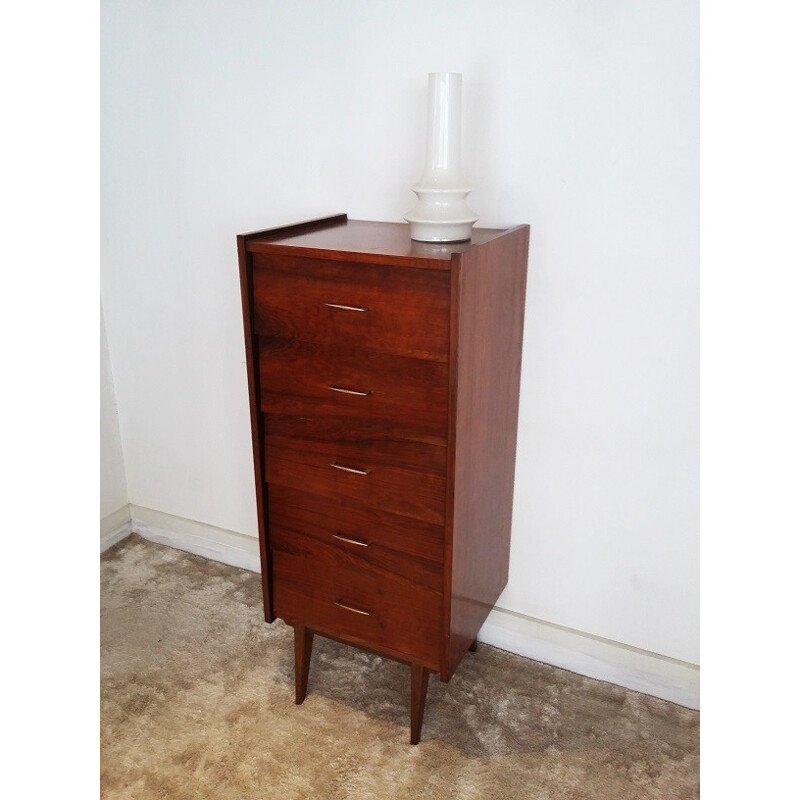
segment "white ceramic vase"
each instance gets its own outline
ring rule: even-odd
[[[479,217],[466,204],[466,196],[473,188],[466,184],[461,174],[461,93],[462,77],[460,73],[441,72],[429,74],[428,91],[427,145],[424,175],[412,188],[419,201],[403,218],[410,224],[411,239],[424,242],[453,242],[470,240],[472,227]]]

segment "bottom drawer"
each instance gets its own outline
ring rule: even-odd
[[[299,536],[272,548],[274,614],[290,622],[301,622],[315,631],[378,650],[386,650],[438,670],[441,633],[442,594],[419,586],[410,586],[406,579],[350,559],[336,547],[320,547],[318,542],[305,536]]]

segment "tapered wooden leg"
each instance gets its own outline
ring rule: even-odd
[[[429,674],[429,670],[419,665],[411,664],[411,713],[410,736],[410,744],[414,745],[419,744],[424,712]]]
[[[313,644],[314,633],[304,626],[298,625],[294,627],[295,639],[295,704],[302,704],[306,695],[309,674],[310,660]]]
[[[475,652],[477,649],[478,645],[478,641],[476,638],[468,648],[470,652]]]

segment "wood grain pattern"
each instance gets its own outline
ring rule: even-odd
[[[454,405],[451,414],[450,443],[452,462],[448,492],[452,514],[446,529],[446,557],[452,561],[445,587],[445,618],[449,624],[449,642],[445,640],[442,658],[445,679],[453,672],[466,653],[507,582],[510,543],[527,260],[529,228],[523,225],[482,247],[460,255],[452,273],[454,313],[454,351],[450,354],[459,367],[453,374]]]
[[[255,303],[253,327],[256,333],[286,339],[344,346],[411,357],[445,361],[448,355],[449,299],[449,276],[441,271],[401,269],[381,265],[349,263],[255,253],[253,280]],[[332,307],[329,303],[347,308]]]
[[[303,620],[309,628],[380,650],[384,645],[396,652],[403,653],[409,661],[415,660],[428,664],[437,662],[441,633],[441,613],[431,613],[431,608],[441,608],[441,595],[418,585],[412,587],[405,578],[361,563],[343,559],[341,551],[333,547],[323,547],[309,537],[298,537],[291,544],[285,541],[273,545],[274,602],[276,615],[293,620]]]
[[[312,638],[316,632],[411,664],[411,742],[419,742],[429,671],[448,681],[466,652],[475,649],[477,633],[507,582],[529,227],[501,231],[476,229],[470,242],[442,246],[411,242],[406,225],[354,221],[341,215],[239,237],[240,264],[266,618],[280,617],[296,628],[296,697],[305,697]]]
[[[271,545],[274,550],[291,553],[306,553],[324,561],[329,568],[343,574],[347,571],[372,574],[378,579],[383,578],[410,591],[421,588],[441,595],[442,585],[441,567],[435,563],[412,557],[382,546],[374,540],[366,539],[361,540],[369,543],[368,547],[356,543],[357,539],[346,540],[347,535],[339,527],[325,530],[305,527],[290,527],[275,519],[272,524],[272,534]]]
[[[361,447],[356,443],[342,441],[334,447],[330,443],[304,439],[286,440],[274,438],[267,434],[265,438],[265,476],[268,483],[306,491],[325,498],[346,498],[357,503],[429,523],[444,524],[445,476],[394,465],[392,456],[375,447],[369,449]],[[331,465],[367,472],[361,475]],[[435,451],[435,446],[419,445]]]
[[[261,571],[261,581],[264,613],[267,623],[275,620],[272,610],[271,564],[268,542],[268,501],[264,486],[262,470],[263,458],[262,444],[263,440],[262,421],[260,406],[260,378],[258,338],[252,331],[253,304],[252,269],[252,257],[247,248],[248,242],[252,236],[260,236],[264,232],[237,236],[239,265],[240,290],[243,314],[244,343],[248,382],[252,450],[254,466],[254,474]]]
[[[389,513],[385,510],[356,504],[341,497],[325,498],[275,484],[269,484],[271,536],[283,536],[288,531],[328,540],[334,532],[371,544],[369,554],[364,553],[365,558],[379,561],[396,555],[424,562],[423,569],[431,572],[432,577],[423,581],[438,592],[442,589],[444,527]]]
[[[393,427],[379,423],[363,422],[320,417],[310,418],[269,414],[264,416],[263,430],[266,443],[276,447],[298,448],[323,454],[330,460],[346,455],[348,459],[358,462],[367,459],[374,465],[386,466],[444,477],[446,466],[446,448],[423,438],[414,438],[412,434],[396,434]]]
[[[409,654],[393,649],[390,645],[384,644],[377,646],[333,633],[329,628],[323,631],[314,631],[315,634],[321,635],[326,638],[365,652],[373,653],[409,666],[416,660]],[[430,671],[435,672],[438,668],[438,657],[434,660],[416,658],[417,663],[423,664]],[[297,622],[289,616],[284,614],[282,618],[289,626],[294,628]]]
[[[441,594],[442,588],[442,563],[419,558],[387,546],[381,540],[381,534],[374,525],[364,529],[353,530],[350,518],[339,519],[314,514],[314,521],[309,524],[307,509],[290,505],[271,510],[271,543],[274,548],[291,552],[301,549],[317,549],[321,552],[337,551],[338,555],[329,559],[331,563],[348,565],[354,569],[364,568],[373,570],[377,574],[387,574],[401,582],[405,581],[412,588],[419,586]]]
[[[319,258],[330,260],[385,264],[414,269],[431,269],[450,270],[453,256],[471,250],[505,234],[506,230],[474,228],[471,241],[458,243],[423,243],[410,240],[408,224],[346,219],[345,215],[305,224],[305,231],[288,228],[267,231],[263,237],[252,236],[248,241],[248,252]]]
[[[272,414],[334,418],[393,424],[399,436],[427,435],[444,444],[447,430],[447,391],[448,372],[446,364],[420,359],[412,359],[343,347],[324,346],[272,337],[259,337],[261,409]],[[331,386],[366,393],[362,396],[333,390]]]

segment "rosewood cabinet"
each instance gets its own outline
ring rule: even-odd
[[[411,666],[411,743],[419,742],[429,672],[447,682],[468,650],[474,649],[477,633],[507,581],[529,228],[525,225],[505,230],[474,229],[470,242],[443,245],[412,242],[407,225],[349,220],[344,215],[238,236],[260,540],[265,618],[284,620],[295,629],[296,703],[305,698],[314,633],[320,634],[406,662]]]

